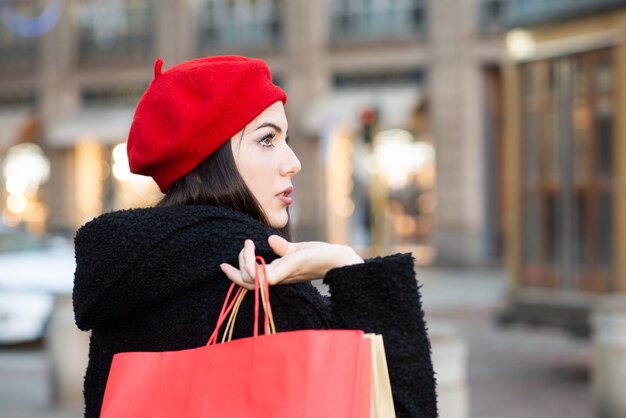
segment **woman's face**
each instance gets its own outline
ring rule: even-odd
[[[231,139],[231,145],[237,168],[244,181],[260,204],[271,226],[275,228],[282,228],[288,223],[287,207],[292,203],[292,199],[287,195],[293,191],[291,178],[301,170],[301,163],[287,143],[287,133],[288,125],[283,104],[279,101],[270,106]]]

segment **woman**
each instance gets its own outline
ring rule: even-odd
[[[288,206],[292,203],[292,179],[302,167],[288,144],[288,126],[284,109],[286,94],[272,82],[269,70],[263,61],[235,56],[194,59],[162,72],[162,59],[155,63],[155,77],[138,104],[128,140],[129,163],[133,172],[153,177],[165,196],[155,207],[120,211],[102,215],[82,227],[75,237],[77,265],[73,298],[77,326],[92,333],[84,390],[87,418],[98,417],[113,354],[128,351],[166,351],[206,345],[231,281],[250,289],[253,285],[255,255],[261,255],[267,262],[268,281],[273,285],[271,299],[277,330],[352,328],[383,334],[397,417],[433,417],[437,414],[434,375],[412,255],[398,254],[364,261],[350,247],[320,242],[290,243]],[[238,321],[235,339],[252,335],[252,321]],[[323,298],[309,280],[323,278],[332,296]],[[240,316],[252,318],[252,298],[247,298],[240,310]]]

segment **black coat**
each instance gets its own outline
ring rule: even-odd
[[[237,258],[246,238],[254,241],[258,253],[269,263],[277,257],[267,243],[267,237],[276,232],[248,216],[232,210],[207,206],[184,206],[180,207],[137,209],[114,212],[100,216],[79,229],[75,239],[76,267],[73,297],[76,322],[81,330],[92,330],[88,365],[84,385],[87,418],[98,418],[112,357],[116,352],[137,351],[164,351],[191,348],[205,345],[214,327],[228,288],[232,282],[220,271],[219,264],[225,262],[238,267]],[[437,413],[434,375],[413,260],[409,253],[365,260],[363,264],[331,269],[324,279],[330,290],[330,297],[323,297],[311,283],[273,286],[271,293],[271,302],[277,330],[348,328],[383,334],[397,417],[435,417]],[[252,321],[238,321],[235,339],[252,335]],[[238,316],[253,319],[251,298],[247,297]]]

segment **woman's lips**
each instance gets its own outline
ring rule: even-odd
[[[283,192],[276,196],[283,202],[283,203],[287,205],[291,205],[293,203],[293,199],[288,196],[293,192],[294,189],[292,185],[289,186],[283,190]]]
[[[278,197],[283,203],[287,205],[291,205],[293,203],[293,199],[287,196],[283,195],[279,195]]]

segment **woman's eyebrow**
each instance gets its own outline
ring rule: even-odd
[[[275,124],[271,122],[264,122],[255,128],[255,130],[261,129],[262,128],[269,127],[274,129],[279,133],[283,132],[282,131],[282,129],[278,126]]]

